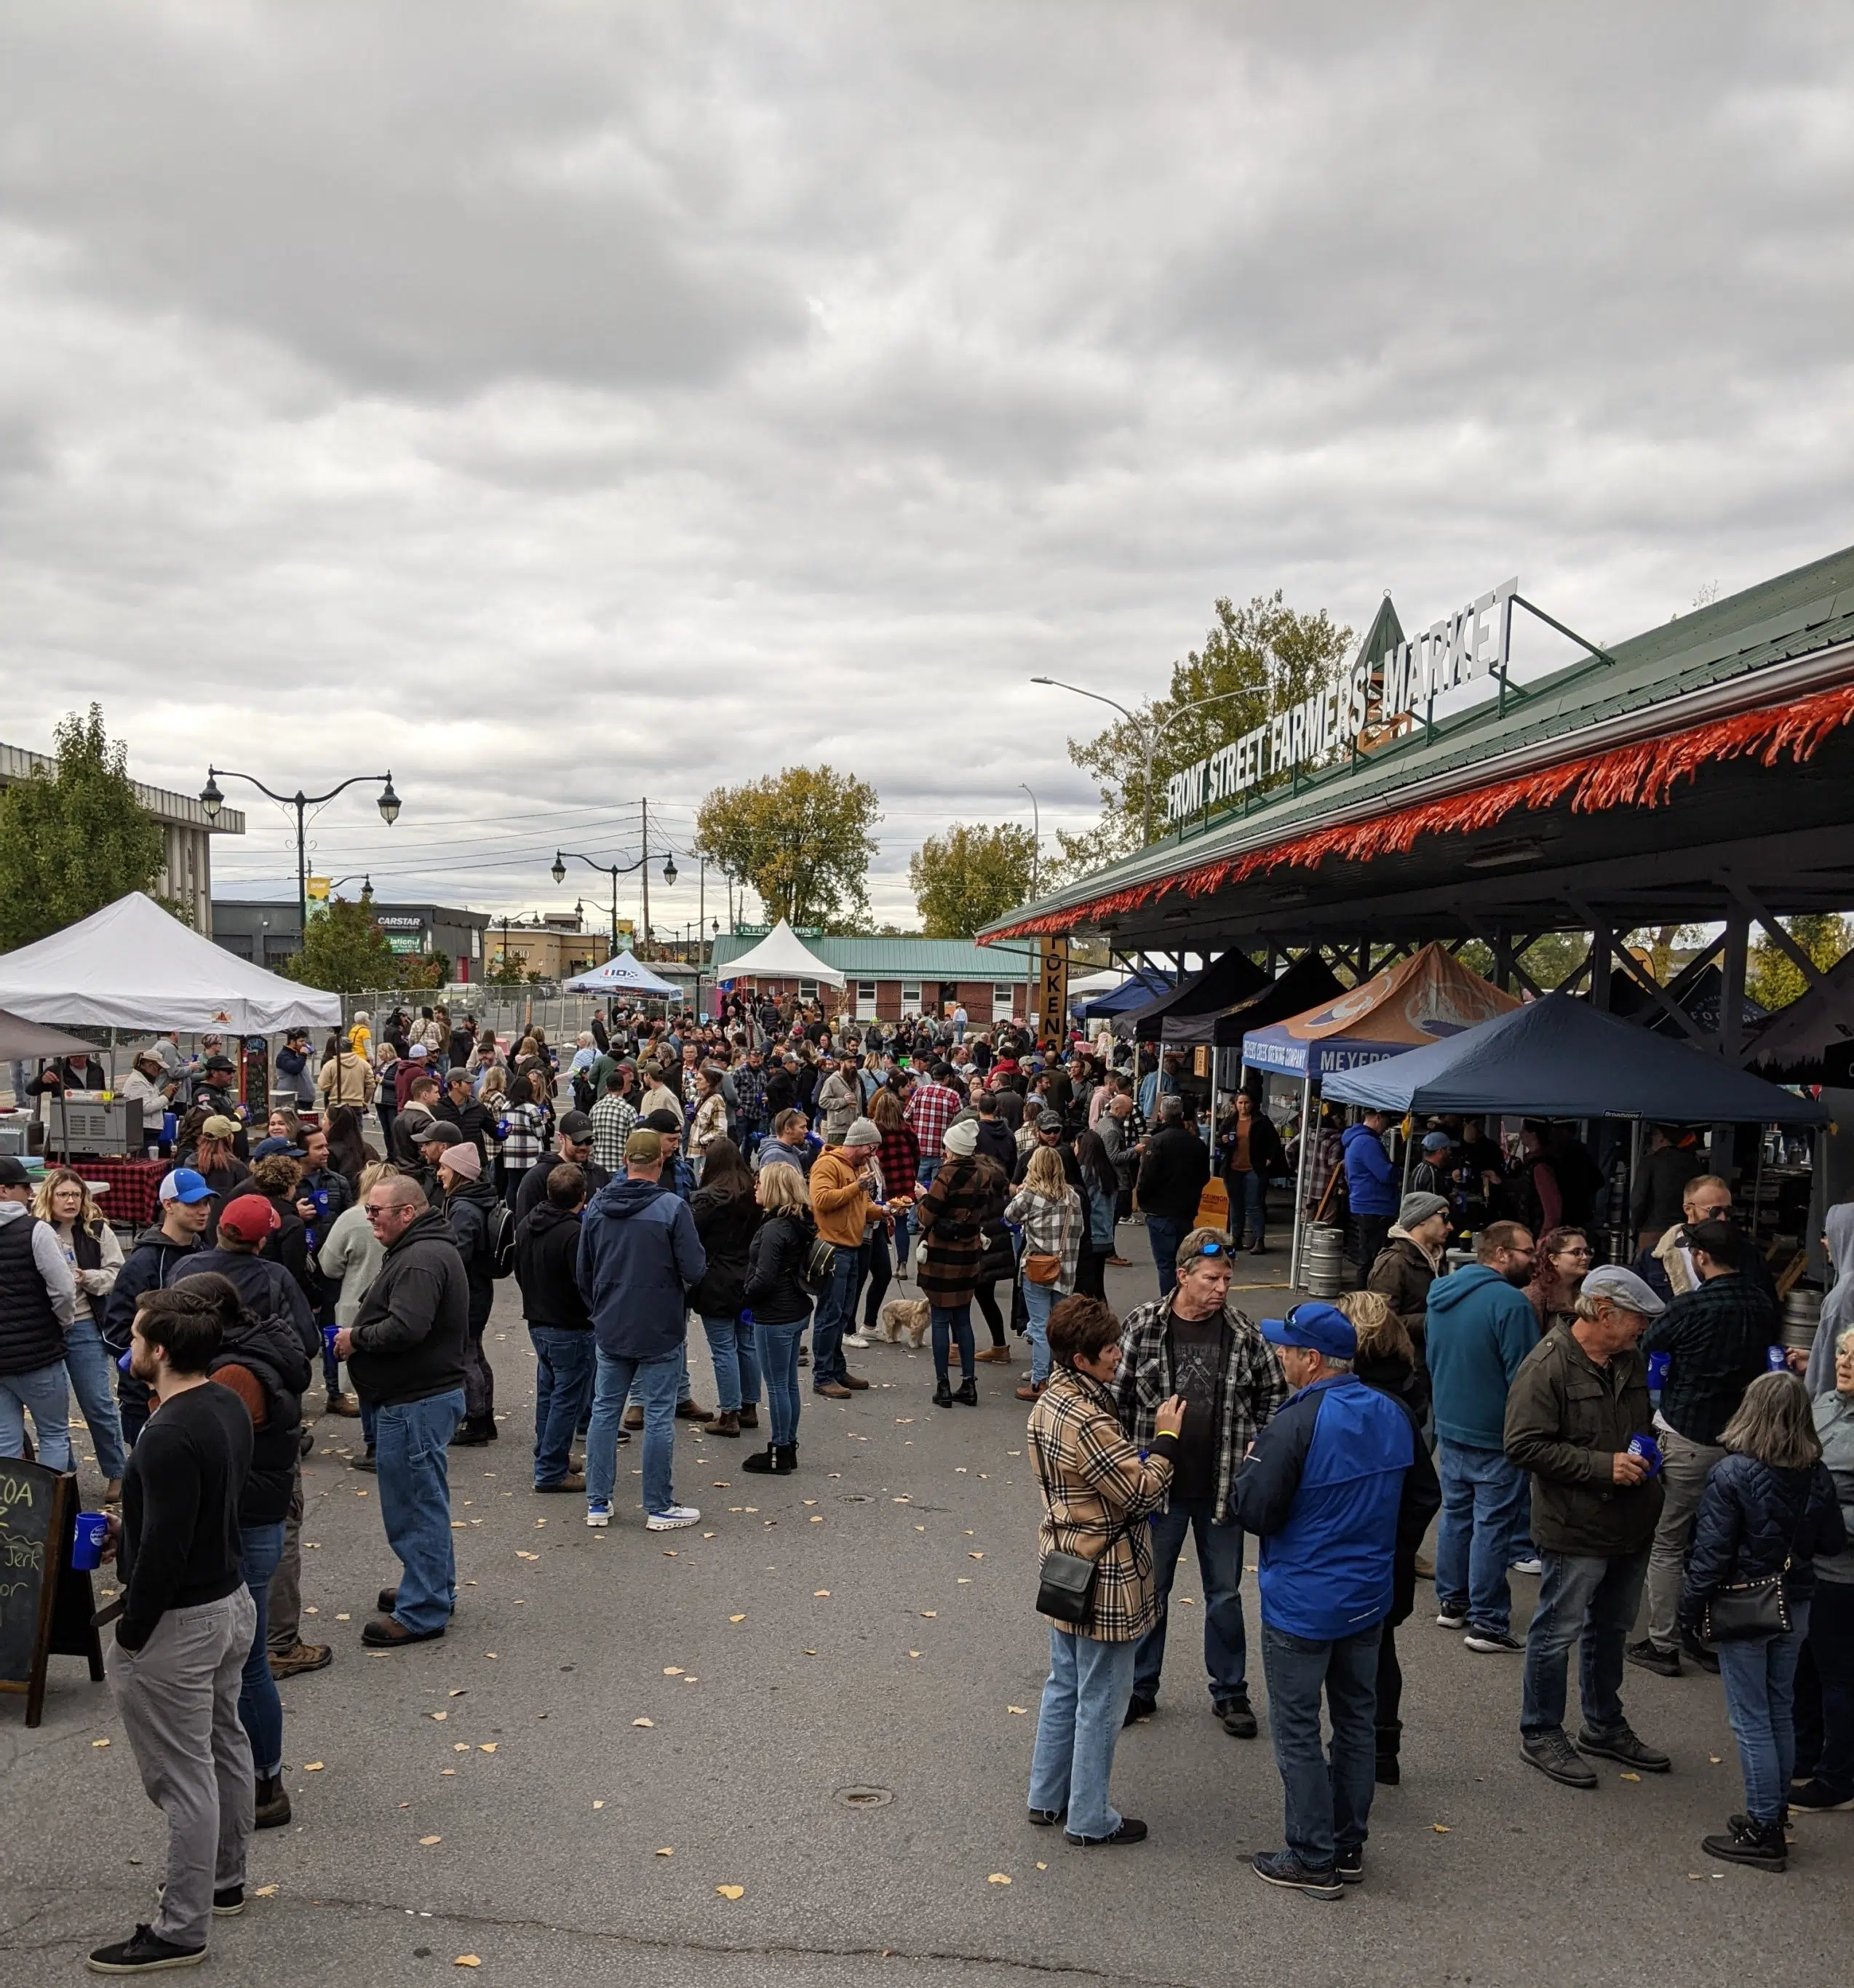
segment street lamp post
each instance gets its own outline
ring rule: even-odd
[[[225,798],[217,783],[220,777],[237,778],[248,782],[273,800],[295,809],[299,916],[302,944],[307,944],[306,818],[307,808],[326,804],[347,788],[358,783],[383,783],[383,790],[378,801],[379,813],[389,827],[395,823],[402,808],[390,771],[381,776],[355,776],[320,796],[308,796],[299,789],[292,796],[279,793],[252,776],[234,771],[221,772],[209,765],[208,782],[198,797],[209,820],[217,820]]]
[[[1229,698],[1254,694],[1248,688],[1217,694],[1177,708],[1151,726],[1146,741],[1144,778],[1144,840],[1150,844],[1152,831],[1152,768],[1155,746],[1165,731],[1180,718]],[[1045,675],[1032,678],[1033,684],[1057,688],[1109,705],[1137,728],[1141,720],[1124,705],[1099,693]]]
[[[1040,810],[1035,795],[1025,783],[1019,783],[1020,788],[1032,800],[1033,812],[1033,839],[1032,874],[1031,882],[1031,899],[1035,902],[1038,895],[1037,886],[1040,850]]]
[[[564,882],[566,861],[576,860],[610,877],[611,888],[610,921],[610,955],[615,957],[618,949],[617,910],[618,877],[645,867],[650,859],[647,851],[635,862],[626,865],[605,864],[581,854],[558,850],[550,872],[556,885]],[[673,886],[677,874],[672,854],[666,858],[662,874],[665,884]],[[646,940],[648,943],[647,899],[648,870],[645,871]]]

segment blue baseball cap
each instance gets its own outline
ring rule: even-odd
[[[1292,1308],[1284,1320],[1263,1320],[1260,1327],[1265,1339],[1271,1344],[1315,1351],[1335,1360],[1352,1361],[1356,1357],[1357,1344],[1356,1331],[1350,1320],[1332,1304],[1315,1300],[1305,1302]]]
[[[181,1168],[171,1172],[162,1181],[158,1190],[158,1199],[164,1202],[177,1201],[186,1205],[194,1205],[211,1198],[214,1191],[201,1174],[191,1168]]]
[[[1438,1151],[1448,1149],[1452,1143],[1448,1134],[1438,1130],[1425,1134],[1421,1142],[1423,1150],[1428,1151]]]
[[[292,1158],[303,1158],[303,1149],[294,1144],[285,1137],[279,1135],[266,1138],[258,1141],[252,1149],[252,1158],[255,1161],[281,1155]]]

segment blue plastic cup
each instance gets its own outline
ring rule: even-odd
[[[1664,1351],[1650,1354],[1647,1363],[1647,1384],[1651,1391],[1659,1391],[1665,1388],[1670,1365],[1670,1354]]]
[[[127,1375],[131,1373],[132,1349],[123,1352],[118,1358],[116,1364],[122,1374]]]
[[[1767,1347],[1767,1369],[1772,1372],[1784,1371],[1788,1368],[1785,1348],[1780,1345],[1772,1345]]]
[[[322,1328],[322,1334],[325,1352],[331,1361],[336,1357],[335,1344],[337,1334],[341,1329],[337,1324],[327,1324]]]
[[[1642,1459],[1648,1464],[1650,1477],[1658,1475],[1662,1469],[1663,1460],[1658,1444],[1652,1436],[1638,1434],[1629,1444],[1629,1453]]]
[[[108,1537],[108,1520],[104,1513],[80,1511],[76,1517],[71,1564],[76,1570],[96,1570],[102,1564],[102,1554]]]

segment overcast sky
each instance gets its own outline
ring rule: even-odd
[[[1096,708],[1027,681],[1048,672],[1136,699],[1203,636],[1214,597],[1273,590],[1363,629],[1386,586],[1413,628],[1515,572],[1531,597],[1602,641],[1854,541],[1854,12],[1828,6],[1276,7],[1052,5],[647,5],[86,2],[0,12],[0,739],[43,750],[59,714],[96,698],[143,779],[196,791],[209,757],[292,789],[392,767],[405,807],[392,832],[355,789],[317,822],[314,867],[373,873],[377,891],[518,911],[571,904],[545,874],[556,842],[610,859],[636,853],[639,795],[680,852],[709,787],[822,759],[874,782],[886,816],[873,891],[878,916],[912,923],[907,852],[948,820],[1010,818],[1082,826],[1093,796],[1063,749]],[[289,826],[253,794],[247,837],[218,844],[215,875],[294,885]],[[694,863],[657,918],[694,917]]]

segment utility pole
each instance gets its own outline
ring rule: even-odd
[[[642,852],[644,858],[642,891],[642,904],[643,951],[642,957],[648,959],[651,932],[649,887],[648,850],[648,797],[643,797],[641,802],[642,816]]]

